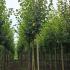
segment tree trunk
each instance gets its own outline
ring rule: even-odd
[[[56,67],[57,69],[56,64],[57,66],[56,61],[56,45],[55,48],[55,70],[57,70]]]
[[[39,46],[37,42],[37,70],[39,70]]]
[[[46,65],[47,67],[46,62],[46,57],[47,59],[46,54],[46,47],[45,49],[45,70],[46,70]]]
[[[32,70],[35,70],[35,64],[34,53],[34,40],[31,44],[32,50]]]
[[[6,51],[4,47],[4,70],[6,70]]]
[[[32,63],[31,58],[32,60],[31,55],[32,54],[31,51],[32,51],[31,48],[30,48],[28,52],[28,70],[32,70],[31,67],[31,61]]]
[[[61,58],[62,70],[64,70],[64,65],[63,54],[63,47],[61,42]]]
[[[49,46],[49,58],[50,70],[52,70],[51,59],[51,51]]]

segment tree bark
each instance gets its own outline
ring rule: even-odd
[[[56,61],[56,45],[55,48],[55,70],[57,70],[56,67],[57,69],[56,64],[57,66]]]
[[[31,58],[32,60],[31,55],[32,54],[31,51],[32,51],[31,48],[30,48],[28,52],[28,70],[32,70],[31,65],[31,61],[32,63]]]
[[[35,70],[35,64],[34,53],[34,40],[31,44],[32,50],[32,70]]]
[[[37,42],[37,70],[39,70],[39,46]]]
[[[61,58],[62,70],[64,70],[64,65],[63,54],[63,47],[61,42]]]
[[[49,49],[49,58],[50,70],[52,70],[51,59],[51,55],[50,46]]]
[[[6,62],[6,51],[4,47],[4,70],[6,70],[6,66],[5,68]]]

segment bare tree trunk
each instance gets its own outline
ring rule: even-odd
[[[50,70],[52,70],[51,59],[51,55],[50,46],[49,49],[49,58]]]
[[[6,70],[6,66],[5,68],[6,62],[6,51],[4,47],[4,70]]]
[[[64,70],[64,65],[63,54],[63,47],[61,42],[61,60],[62,66],[62,70]]]
[[[32,70],[35,70],[35,66],[34,55],[34,48],[32,46]]]
[[[37,70],[39,70],[39,46],[37,42]]]
[[[56,61],[56,45],[55,48],[55,70],[57,70],[56,67],[57,69],[56,64],[57,66]]]
[[[28,56],[28,70],[32,70],[31,67],[31,61],[32,63],[31,58],[32,60],[31,55],[31,51],[32,51],[29,47]]]
[[[46,57],[47,59],[46,54],[46,47],[45,50],[45,70],[46,70]]]
[[[32,70],[35,70],[35,64],[34,53],[34,40],[31,44],[32,50]]]
[[[3,53],[2,48],[1,49],[0,55],[1,54],[0,58],[1,60],[0,59],[1,64],[0,62],[1,67],[0,70],[4,70],[2,68],[3,63],[2,65],[3,61],[3,55],[2,57]]]

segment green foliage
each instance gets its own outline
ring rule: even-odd
[[[46,4],[46,0],[37,0],[39,1],[33,0],[25,0],[21,1],[21,9],[20,13],[21,21],[19,27],[18,31],[19,29],[19,36],[18,47],[25,47],[25,44],[27,46],[31,46],[29,44],[33,41],[34,41],[36,34],[38,34],[40,30],[41,26],[45,21],[46,23],[46,11],[47,9]]]
[[[12,29],[10,27],[10,23],[8,22],[6,23],[4,23],[3,28],[3,30],[2,30],[4,34],[4,44],[5,48],[9,50],[10,51],[14,52],[14,39]]]
[[[10,27],[10,21],[8,15],[9,14],[7,10],[5,5],[5,1],[4,0],[0,0],[0,45],[4,45],[2,46],[9,51],[12,51],[10,52],[14,53],[14,45],[13,32],[11,28]]]
[[[31,46],[29,45],[30,43],[31,42],[35,40],[40,46],[52,46],[52,47],[58,43],[70,43],[70,15],[69,10],[70,12],[70,7],[67,2],[66,0],[65,1],[61,0],[58,0],[58,2],[57,6],[58,4],[57,13],[53,6],[53,0],[51,0],[49,1],[49,5],[46,4],[48,3],[44,0],[22,0],[20,4],[21,5],[20,14],[20,18],[21,20],[18,31],[19,36],[18,41],[18,47],[22,48],[20,47]]]
[[[67,31],[70,31],[70,29],[67,27],[70,26],[70,24],[66,21],[70,20],[66,17],[70,17],[68,16],[68,12],[66,11],[64,11],[64,12],[65,14],[62,13],[63,12],[63,11],[58,10],[58,11],[57,15],[49,19],[48,22],[43,25],[40,32],[36,37],[37,37],[36,40],[39,44],[40,45],[47,46],[51,45],[49,46],[52,46],[57,43],[70,43],[70,39],[69,35],[70,33]],[[60,8],[62,5],[61,3]],[[61,13],[63,14],[61,16]],[[64,7],[65,9],[65,6]],[[60,13],[59,14],[59,12],[60,12]],[[65,17],[64,18],[64,16],[65,16]]]

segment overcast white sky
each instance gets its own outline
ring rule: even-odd
[[[7,8],[11,8],[18,9],[19,7],[18,0],[6,0],[6,2]]]
[[[13,8],[14,11],[19,8],[18,0],[6,0],[6,4],[7,8]],[[17,21],[14,15],[12,15],[11,14],[10,19],[12,19],[12,25],[11,26],[15,25],[17,22]],[[16,27],[15,26],[15,28],[16,28]]]
[[[6,4],[7,8],[13,8],[14,12],[15,10],[20,8],[18,1],[19,0],[6,0]],[[13,22],[13,26],[15,24],[16,20],[14,15],[13,14],[10,18],[11,18]]]
[[[14,12],[15,10],[20,8],[18,1],[19,0],[6,0],[6,4],[7,8],[13,8]],[[10,19],[12,19],[12,25],[10,26],[14,27],[12,26],[18,23],[14,15],[12,15],[11,14]],[[18,40],[17,39],[17,34],[15,32],[14,37],[14,41]],[[18,27],[14,26],[15,29]]]

